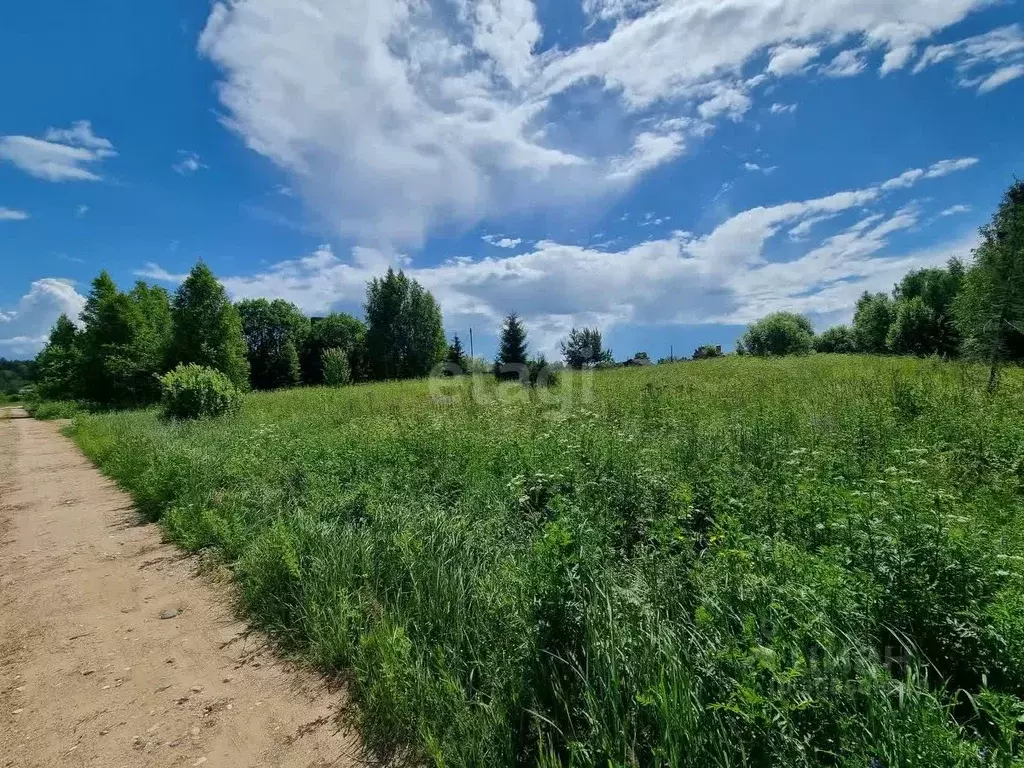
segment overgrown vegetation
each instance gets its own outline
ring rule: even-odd
[[[240,391],[226,375],[216,370],[194,364],[182,364],[160,378],[162,415],[167,418],[182,420],[211,418],[237,411],[241,404]]]
[[[133,494],[141,510],[187,549],[214,548],[232,565],[248,615],[285,645],[323,668],[350,673],[367,744],[439,766],[1019,766],[1024,686],[1024,375],[1011,369],[996,394],[986,393],[987,368],[933,360],[818,355],[783,359],[729,358],[694,364],[564,374],[558,390],[522,389],[489,376],[248,395],[240,415],[215,422],[167,423],[155,411],[79,416],[74,435],[86,453]]]

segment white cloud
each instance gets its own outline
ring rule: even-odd
[[[938,178],[948,175],[952,173],[971,168],[979,162],[978,158],[970,157],[965,158],[944,160],[935,163],[925,172],[925,178]]]
[[[97,181],[102,178],[93,170],[102,160],[118,155],[111,142],[94,134],[89,121],[77,121],[68,129],[48,128],[42,139],[19,135],[0,136],[0,159],[10,162],[23,171],[37,178],[52,182],[71,181]]]
[[[793,113],[797,110],[798,106],[797,104],[793,104],[773,103],[770,108],[771,114],[776,114]]]
[[[1024,64],[1015,64],[1001,68],[983,80],[978,86],[979,93],[987,93],[1007,83],[1024,76]]]
[[[522,243],[522,239],[516,238],[501,237],[494,235],[486,235],[481,238],[491,245],[499,248],[508,249],[516,248]]]
[[[916,51],[914,45],[904,45],[891,48],[886,54],[879,71],[883,76],[895,71],[899,70],[906,66],[913,57]]]
[[[942,211],[939,215],[946,217],[970,212],[972,210],[971,206],[960,204],[956,204]]]
[[[153,280],[160,282],[179,283],[185,280],[188,274],[179,274],[171,273],[162,267],[154,263],[150,262],[145,264],[142,268],[134,271],[134,275],[141,278]]]
[[[21,221],[29,219],[30,215],[26,212],[21,210],[12,209],[4,207],[0,207],[0,221]]]
[[[998,28],[983,34],[963,39],[954,43],[929,46],[913,69],[915,73],[947,61],[957,61],[958,85],[965,88],[977,88],[978,92],[984,94],[1024,75],[1024,29],[1019,23]],[[986,75],[978,71],[990,70]]]
[[[28,292],[12,310],[0,311],[0,356],[19,358],[34,356],[45,343],[52,326],[62,313],[77,321],[86,299],[76,292],[72,281],[56,278],[43,278],[32,283]]]
[[[199,155],[192,151],[182,150],[178,150],[179,161],[172,166],[173,171],[181,175],[191,175],[201,169],[209,167],[202,163]]]
[[[886,191],[902,188],[909,188],[922,179],[931,179],[943,177],[952,173],[967,169],[974,166],[980,161],[976,158],[969,157],[957,159],[948,159],[937,162],[926,169],[911,169],[896,177],[887,181],[882,185],[882,189]]]
[[[90,206],[82,204],[77,207],[75,215],[78,219],[84,218],[89,211],[90,210]]]
[[[226,125],[287,174],[288,183],[335,232],[384,248],[421,242],[429,230],[446,223],[471,224],[489,216],[522,208],[554,208],[623,192],[643,174],[682,155],[690,139],[707,134],[717,120],[740,120],[750,108],[756,90],[771,86],[763,75],[743,80],[744,69],[766,54],[770,70],[781,77],[800,71],[825,47],[848,42],[885,53],[884,72],[905,64],[917,43],[961,20],[989,0],[916,0],[906,3],[831,0],[584,0],[584,12],[593,24],[577,47],[539,47],[555,30],[541,29],[533,0],[306,0],[222,0],[214,4],[198,47],[224,74],[218,90]],[[578,96],[602,104],[589,122],[615,129],[596,133],[566,124],[564,99]]]
[[[825,76],[838,78],[855,76],[861,73],[866,67],[866,62],[861,58],[860,51],[854,49],[850,49],[841,52],[833,58],[829,65],[821,67],[821,71]]]
[[[407,273],[432,291],[441,303],[448,326],[495,328],[506,311],[516,309],[526,320],[535,348],[548,353],[570,327],[588,324],[607,328],[617,324],[744,323],[775,309],[793,309],[821,317],[850,312],[861,291],[887,289],[909,268],[944,262],[950,255],[967,253],[975,235],[945,247],[910,253],[892,252],[890,238],[919,224],[920,212],[912,205],[887,213],[869,211],[883,207],[889,185],[883,182],[860,189],[840,191],[823,197],[742,211],[700,237],[684,231],[617,250],[541,241],[526,253],[474,260],[459,256],[432,267],[405,266]],[[335,308],[356,309],[362,300],[366,282],[395,261],[379,250],[356,248],[349,259],[338,257],[330,246],[322,246],[307,257],[280,263],[257,275],[228,277],[222,280],[234,298],[259,296],[280,297],[294,302],[308,312],[320,314]],[[779,260],[793,245],[776,250],[776,237],[784,231],[805,238],[826,219],[854,215],[853,222],[811,241],[795,259]],[[650,211],[637,219],[644,223],[665,221]]]
[[[766,167],[749,161],[744,163],[745,170],[752,172],[760,172],[768,176],[778,169],[778,166],[770,166]]]
[[[709,120],[721,116],[725,116],[735,121],[739,121],[752,105],[752,101],[749,96],[734,87],[722,87],[712,98],[700,104],[697,111],[703,120]]]
[[[773,50],[767,69],[769,73],[778,76],[785,76],[803,71],[809,63],[815,59],[820,53],[820,48],[816,46],[795,46],[784,45]]]

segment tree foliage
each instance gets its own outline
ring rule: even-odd
[[[79,331],[66,314],[61,314],[51,331],[48,342],[36,358],[36,392],[41,398],[51,400],[73,400],[80,396],[79,388],[81,363],[79,339]]]
[[[303,346],[310,331],[310,320],[293,304],[282,300],[252,299],[239,302],[237,306],[247,347],[247,356],[252,387],[258,390],[269,390],[297,386],[301,380],[299,349]]]
[[[344,313],[332,313],[325,317],[312,318],[309,331],[300,353],[303,382],[310,385],[324,384],[323,355],[328,349],[340,349],[347,355],[350,378],[359,381],[368,377],[365,357],[366,325],[354,316]]]
[[[516,313],[512,311],[504,320],[500,335],[498,354],[495,361],[495,374],[500,379],[518,379],[523,377],[528,360],[528,347],[526,330]]]
[[[249,389],[249,367],[246,344],[238,311],[230,301],[223,287],[204,263],[198,263],[176,292],[173,303],[173,330],[170,357],[170,365],[195,364],[222,372],[239,389]]]
[[[814,333],[810,321],[804,316],[787,312],[775,312],[749,326],[741,341],[747,354],[758,356],[782,356],[796,354],[807,354],[812,350]]]
[[[168,294],[164,289],[139,282],[130,293],[121,293],[107,271],[102,271],[93,282],[82,315],[84,330],[75,336],[77,352],[69,355],[62,353],[64,360],[74,359],[77,367],[76,384],[65,387],[76,391],[77,396],[94,403],[120,407],[143,405],[154,401],[160,392],[157,377],[163,370],[170,336],[171,320]],[[70,331],[65,326],[60,335],[70,339]]]
[[[963,281],[963,287],[954,304],[955,314],[959,328],[966,340],[969,353],[987,362],[990,367],[989,389],[994,391],[998,382],[998,368],[1005,360],[1024,360],[1024,245],[1024,181],[1016,181],[1007,191],[991,221],[981,229],[982,242],[974,252],[974,260]]]
[[[706,344],[696,348],[691,359],[696,360],[710,359],[725,356],[720,346],[710,344]]]
[[[610,350],[604,349],[601,331],[595,328],[584,328],[580,329],[572,328],[568,338],[560,343],[560,348],[566,364],[569,368],[580,369],[589,365],[595,365],[605,362],[611,362],[612,354]]]
[[[390,268],[384,277],[375,279],[368,285],[365,309],[367,323],[366,346],[371,372],[375,379],[401,379],[425,376],[443,359],[447,348],[440,309],[433,296],[416,281],[409,278],[402,271],[396,272]]]
[[[814,350],[819,353],[838,354],[852,354],[857,351],[855,335],[852,329],[844,324],[829,328],[814,338]]]
[[[888,350],[888,336],[895,314],[895,308],[889,296],[883,293],[872,294],[865,292],[857,302],[853,323],[853,330],[858,351],[869,354],[885,354]]]
[[[467,356],[459,336],[455,334],[446,352],[445,361],[447,365],[447,372],[454,375],[460,375],[467,372],[468,366]]]

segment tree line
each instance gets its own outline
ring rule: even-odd
[[[78,400],[108,407],[140,407],[156,402],[160,395],[159,376],[181,365],[195,364],[222,372],[239,390],[267,390],[287,387],[426,376],[444,359],[447,349],[439,305],[431,294],[403,273],[392,270],[367,284],[365,321],[344,312],[309,318],[294,304],[283,300],[249,299],[233,303],[208,266],[199,262],[173,295],[163,288],[138,281],[130,291],[122,292],[105,270],[94,279],[78,324],[62,314],[35,362],[36,391],[43,399]]]
[[[367,284],[364,320],[342,312],[311,318],[285,300],[249,299],[233,303],[206,264],[198,263],[174,294],[141,281],[122,293],[105,270],[93,282],[78,324],[62,314],[32,367],[39,395],[47,399],[74,399],[112,407],[134,407],[156,402],[160,393],[159,376],[179,365],[195,364],[221,371],[238,389],[268,390],[302,385],[341,385],[349,382],[423,377],[442,368],[450,375],[482,372],[487,364],[467,356],[458,335],[447,343],[440,308],[432,294],[402,272],[391,270]],[[982,359],[990,365],[990,387],[996,387],[999,366],[1006,361],[1024,361],[1024,182],[1016,181],[1007,191],[991,221],[981,229],[981,242],[969,267],[954,258],[943,268],[918,269],[907,274],[891,293],[864,293],[858,301],[851,326],[838,325],[816,335],[808,318],[791,312],[776,312],[752,324],[735,346],[737,353],[761,356],[820,353],[898,354]],[[505,317],[492,370],[496,378],[532,384],[554,384],[555,374],[543,355],[529,356],[526,330],[517,314]],[[573,329],[559,347],[566,366],[574,369],[615,365],[598,328]],[[705,344],[694,353],[694,359],[720,356],[721,348]],[[626,364],[651,364],[647,353],[638,351]]]
[[[890,294],[865,292],[858,300],[852,324],[835,326],[816,336],[808,318],[789,312],[776,312],[752,324],[737,344],[737,353],[766,356],[818,352],[938,356],[948,359],[963,357],[982,360],[990,365],[990,388],[996,386],[998,369],[1003,362],[1024,362],[1024,182],[1017,181],[1008,189],[991,221],[981,229],[981,242],[969,267],[955,257],[943,268],[916,269],[907,274]]]

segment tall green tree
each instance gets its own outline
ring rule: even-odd
[[[347,357],[350,377],[355,380],[362,380],[367,378],[365,355],[366,327],[362,321],[351,315],[344,313],[332,313],[325,317],[312,319],[309,332],[302,346],[300,357],[303,383],[314,386],[324,384],[323,355],[328,350],[342,350]]]
[[[560,348],[566,365],[575,369],[580,369],[587,365],[595,365],[605,362],[611,362],[612,354],[610,350],[604,349],[602,335],[599,329],[584,328],[580,329],[572,328],[568,338],[560,343]]]
[[[786,312],[775,312],[750,325],[742,339],[742,346],[747,354],[758,356],[781,356],[797,354],[807,354],[812,350],[814,334],[812,325],[807,318],[797,314]]]
[[[961,340],[953,315],[953,305],[962,285],[965,272],[963,264],[958,259],[951,259],[946,268],[935,268],[916,270],[908,273],[895,288],[893,294],[895,305],[893,315],[893,326],[887,336],[887,346],[893,353],[924,355],[936,354],[945,357],[952,357],[958,354]]]
[[[937,315],[924,301],[920,295],[896,301],[894,318],[887,335],[887,348],[895,354],[925,356],[935,353],[939,346],[938,333],[940,321]]]
[[[518,379],[525,370],[528,358],[528,347],[526,330],[516,313],[512,311],[504,320],[500,335],[499,348],[495,363],[495,374],[500,379]]]
[[[81,396],[81,356],[79,331],[66,314],[61,314],[52,329],[47,343],[36,358],[36,390],[42,398],[52,400],[72,400]]]
[[[135,308],[134,320],[135,324],[131,350],[133,383],[132,389],[139,403],[156,402],[160,396],[159,375],[165,372],[171,341],[173,324],[169,291],[161,287],[149,285],[139,280],[127,296]]]
[[[397,272],[390,268],[384,277],[375,279],[368,284],[365,309],[367,322],[366,351],[369,369],[375,379],[399,379],[426,376],[444,357],[447,347],[440,308],[431,293],[401,271]]]
[[[998,387],[999,367],[1007,360],[1024,358],[1024,181],[1016,181],[1005,193],[998,209],[988,224],[981,228],[981,243],[974,253],[973,263],[965,275],[962,288],[954,304],[955,316],[969,353],[987,362],[990,369],[988,390],[993,391]]]
[[[159,384],[156,378],[164,368],[170,331],[170,314],[167,291],[139,282],[130,293],[122,293],[105,270],[93,282],[82,315],[83,328],[77,346],[80,352],[79,394],[83,398],[100,404],[127,407],[147,404],[155,401],[159,395]]]
[[[888,350],[887,344],[889,331],[895,316],[894,303],[888,295],[883,293],[872,294],[865,292],[857,302],[853,323],[853,331],[858,351],[867,354],[885,354]]]
[[[193,363],[215,369],[225,374],[234,385],[241,389],[249,389],[249,367],[246,344],[238,311],[230,301],[225,290],[205,264],[200,261],[175,293],[172,306],[173,328],[169,367]]]
[[[293,304],[283,300],[252,299],[240,301],[237,305],[247,346],[247,357],[250,368],[250,378],[253,389],[268,390],[297,386],[301,380],[300,358],[299,351],[305,343],[310,331],[310,320]]]

